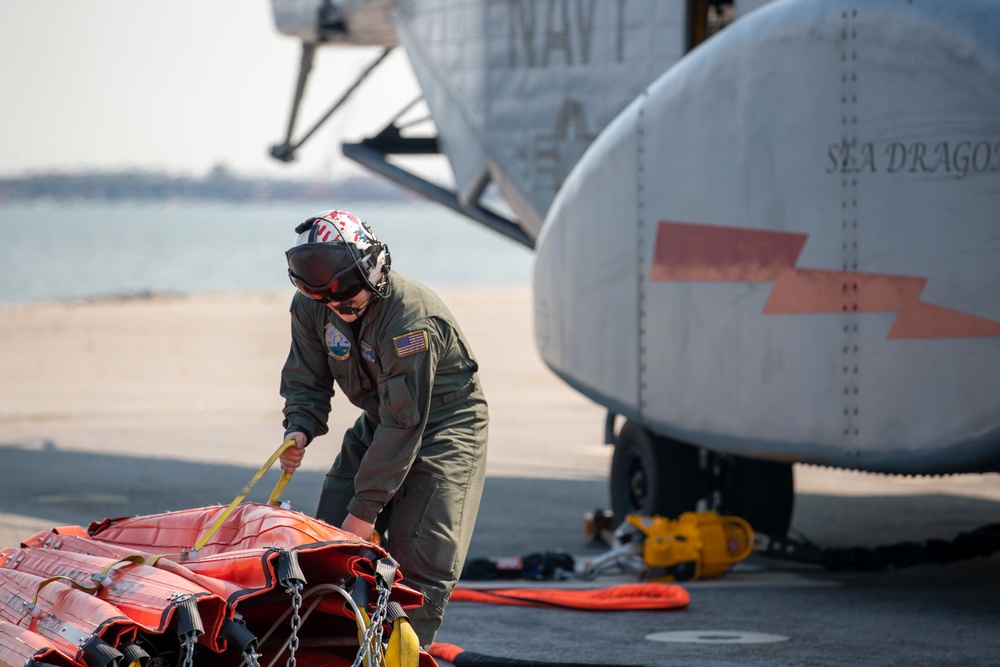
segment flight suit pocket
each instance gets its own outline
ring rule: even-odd
[[[380,412],[380,418],[383,423],[400,428],[410,428],[420,423],[420,414],[405,375],[392,377],[385,381],[381,391],[382,408]]]
[[[389,526],[389,548],[403,567],[404,573],[418,581],[439,581],[456,579],[458,575],[458,558],[461,511],[461,488],[438,476],[418,473],[407,478],[402,490],[402,496],[393,508]]]

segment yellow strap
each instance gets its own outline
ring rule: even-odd
[[[105,567],[95,579],[99,583],[106,577],[110,575],[111,571],[117,566],[125,563],[138,564],[145,564],[145,558],[140,555],[136,554],[121,558]]]
[[[136,555],[132,555],[118,560],[110,564],[94,577],[92,579],[95,583],[90,586],[80,583],[70,577],[62,575],[56,575],[45,579],[38,584],[32,601],[28,611],[21,618],[22,621],[38,603],[39,596],[42,589],[49,584],[58,581],[62,581],[71,587],[90,594],[95,594],[100,590],[101,582],[111,571],[114,567],[123,563],[141,564],[144,560],[142,556]]]
[[[32,604],[37,604],[40,592],[46,586],[51,583],[58,581],[64,581],[70,587],[86,592],[92,592],[97,586],[88,586],[79,583],[70,577],[61,575],[56,575],[51,577],[47,578],[40,582],[36,589]]]
[[[56,575],[45,579],[38,584],[33,599],[31,603],[25,603],[26,611],[17,622],[18,624],[26,618],[34,610],[38,603],[40,593],[43,588],[49,584],[58,581],[64,581],[69,586],[84,592],[90,593],[94,593],[98,587],[96,584],[92,587],[81,584],[68,576]]]
[[[268,504],[272,506],[280,506],[280,497],[292,476],[292,473],[285,471],[276,484],[268,500]]]
[[[390,636],[385,652],[385,659],[386,667],[417,667],[419,660],[419,639],[406,617],[396,618],[393,624],[393,631]]]
[[[217,519],[208,531],[197,542],[192,550],[196,551],[204,547],[230,515],[238,504],[244,500],[254,486],[286,449],[296,446],[296,441],[290,438],[285,440],[268,460],[258,471],[228,507]],[[276,498],[284,489],[293,473],[285,472],[277,484],[269,499],[269,504],[277,506]]]

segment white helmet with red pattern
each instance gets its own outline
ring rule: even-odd
[[[352,213],[342,210],[329,210],[310,217],[296,228],[298,236],[293,247],[286,252],[290,280],[308,296],[325,301],[341,302],[350,299],[365,287],[381,297],[389,296],[388,276],[391,260],[388,248],[378,240],[369,226]]]

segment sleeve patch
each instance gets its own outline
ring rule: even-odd
[[[400,358],[427,351],[428,347],[427,333],[423,329],[396,337],[393,340],[397,355]]]

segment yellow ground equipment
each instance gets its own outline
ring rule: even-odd
[[[739,517],[721,516],[713,511],[684,513],[676,520],[658,516],[627,515],[625,521],[614,531],[612,549],[596,559],[578,562],[575,574],[585,578],[591,578],[612,567],[617,567],[651,581],[679,581],[718,577],[752,553],[754,546],[754,533],[749,524]]]

